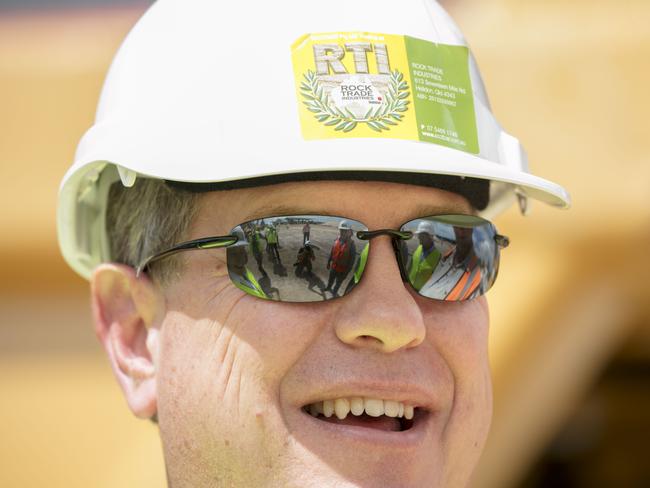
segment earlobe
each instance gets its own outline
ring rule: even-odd
[[[155,415],[157,410],[156,376],[159,344],[159,330],[164,311],[163,300],[149,279],[145,276],[136,277],[133,269],[127,266],[118,264],[102,264],[94,271],[91,281],[91,293],[94,323],[97,336],[105,350],[114,373],[134,414],[141,418],[149,418]]]

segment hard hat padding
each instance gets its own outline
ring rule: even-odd
[[[291,182],[312,181],[366,181],[389,182],[415,185],[435,188],[455,193],[465,197],[476,210],[484,210],[489,203],[490,181],[483,179],[446,175],[381,171],[325,171],[323,172],[304,172],[263,176],[232,181],[197,183],[182,182],[165,180],[169,186],[191,192],[203,192],[240,189]]]

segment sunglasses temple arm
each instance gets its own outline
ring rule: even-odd
[[[149,257],[140,264],[136,269],[136,277],[139,277],[141,273],[145,271],[151,264],[162,259],[183,251],[207,249],[227,247],[232,245],[239,241],[239,237],[235,235],[229,235],[227,236],[218,236],[198,239],[181,243],[174,246],[173,247],[162,252]]]
[[[495,240],[499,248],[504,249],[508,247],[510,243],[510,239],[506,236],[498,234],[496,235],[495,236]]]

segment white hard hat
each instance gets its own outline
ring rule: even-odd
[[[432,222],[428,221],[420,221],[418,224],[417,228],[415,233],[417,234],[421,233],[425,233],[429,234],[433,236],[434,232],[434,227]]]
[[[96,264],[110,259],[104,224],[109,185],[118,180],[130,187],[139,176],[178,182],[229,182],[265,177],[267,182],[278,176],[326,172],[396,172],[420,179],[433,174],[476,178],[490,181],[490,201],[482,215],[490,218],[519,196],[521,201],[531,197],[559,207],[569,206],[569,196],[562,187],[528,173],[525,153],[518,140],[504,131],[492,114],[479,71],[457,26],[435,0],[328,0],[324,2],[309,0],[234,2],[207,0],[159,0],[152,6],[124,41],[107,75],[94,125],[81,139],[72,168],[65,174],[59,194],[58,237],[66,261],[85,278]]]
[[[343,220],[339,223],[338,228],[340,230],[351,230],[351,228],[350,224],[347,220]]]

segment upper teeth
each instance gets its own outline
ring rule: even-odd
[[[368,416],[377,417],[383,415],[409,419],[413,419],[415,407],[398,401],[377,399],[373,398],[352,397],[350,398],[340,398],[333,400],[326,400],[308,405],[307,409],[311,415],[315,417],[322,413],[326,417],[330,417],[335,414],[338,419],[344,420],[350,412],[356,416],[360,416],[365,412]]]

